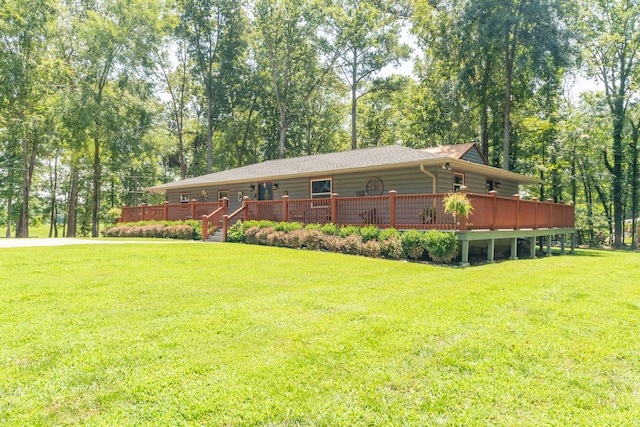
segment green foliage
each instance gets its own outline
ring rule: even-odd
[[[377,240],[379,236],[380,232],[379,228],[372,225],[360,228],[359,232],[362,238],[362,242],[367,242],[371,240]]]
[[[456,193],[451,193],[446,196],[443,201],[444,208],[444,212],[447,213],[452,214],[458,225],[459,223],[459,219],[464,218],[468,219],[469,215],[473,212],[473,207],[466,194],[461,192]]]
[[[227,233],[227,241],[234,243],[245,243],[245,236],[246,224],[241,221],[238,221],[230,227]]]
[[[353,235],[358,236],[362,235],[361,234],[361,228],[356,226],[344,226],[340,228],[340,236],[344,238],[345,237]]]
[[[298,230],[303,228],[303,224],[296,222],[280,222],[278,223],[274,223],[273,227],[275,231],[279,231],[288,232],[295,230]]]
[[[118,208],[113,207],[115,208],[110,208],[106,215],[105,216],[105,221],[109,224],[115,224],[122,216],[122,209]]]
[[[442,263],[447,263],[454,259],[457,254],[458,242],[456,234],[453,232],[447,232],[431,230],[423,235],[423,245],[430,258],[435,262]]]
[[[380,232],[378,235],[378,240],[380,241],[384,241],[394,237],[400,237],[400,232],[398,231],[394,228],[385,228],[387,229],[380,230]]]
[[[401,234],[401,240],[403,256],[408,259],[418,260],[421,259],[424,252],[423,237],[424,233],[416,230],[409,230]]]
[[[322,226],[322,231],[324,234],[338,236],[340,235],[340,227],[332,223],[328,223]]]

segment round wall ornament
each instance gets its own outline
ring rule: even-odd
[[[237,195],[237,198],[238,202],[242,202],[244,196],[242,191],[239,191]]]
[[[377,177],[372,177],[367,181],[365,189],[368,196],[376,196],[381,195],[384,189],[384,187],[383,183],[381,179]]]

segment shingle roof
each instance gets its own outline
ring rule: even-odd
[[[409,163],[414,163],[446,157],[444,156],[397,145],[387,146],[291,158],[271,160],[246,166],[165,184],[149,188],[148,190],[164,190],[176,187],[235,181],[244,181],[304,174],[311,175],[331,171],[350,170],[362,168]]]

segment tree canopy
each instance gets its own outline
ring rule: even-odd
[[[542,178],[547,184],[522,189],[523,195],[576,202],[579,240],[585,243],[636,243],[635,221],[639,209],[638,136],[640,132],[640,6],[632,0],[423,0],[382,2],[370,0],[82,0],[0,0],[0,221],[10,235],[29,236],[29,226],[43,221],[51,224],[51,235],[99,234],[100,221],[121,204],[158,203],[157,195],[142,193],[142,187],[271,159],[399,143],[410,147],[476,142],[491,165]],[[575,80],[591,82],[591,90],[569,90]],[[413,73],[397,73],[398,65],[413,63]],[[624,233],[626,219],[635,225]]]

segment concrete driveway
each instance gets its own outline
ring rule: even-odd
[[[127,240],[123,239],[122,241],[99,239],[58,238],[28,238],[24,239],[14,238],[0,238],[0,248],[28,247],[41,246],[81,245],[112,244],[125,244],[129,243],[144,244],[161,244],[182,243],[189,242],[198,243],[200,242],[191,241],[162,239],[157,239],[157,241]]]

